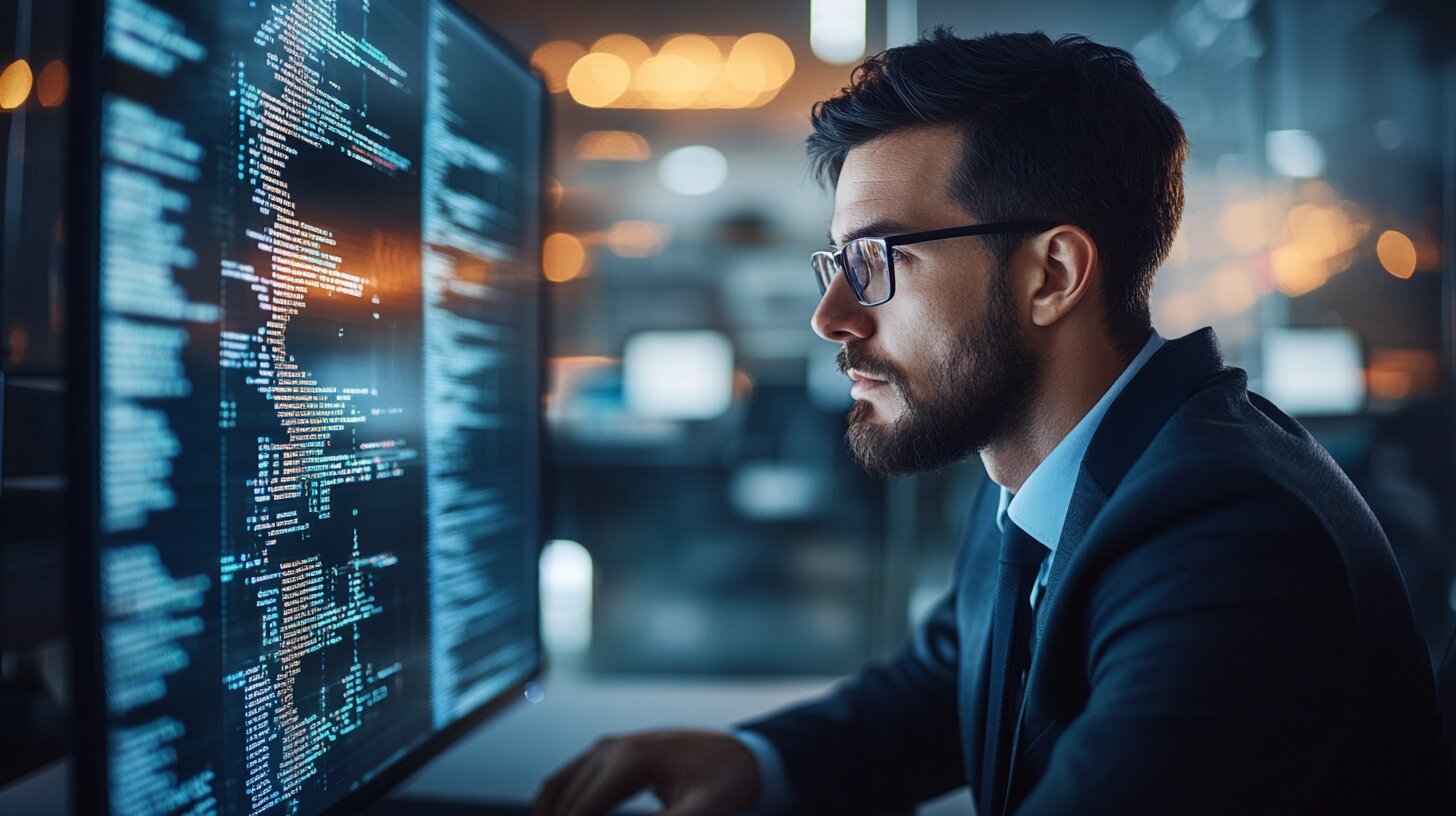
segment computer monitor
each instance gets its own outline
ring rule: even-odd
[[[377,794],[475,722],[519,695],[540,670],[537,558],[543,537],[541,476],[542,292],[539,260],[545,91],[523,62],[457,8],[439,0],[107,0],[78,82],[83,127],[77,257],[80,565],[78,788],[83,812],[126,814],[316,814],[348,809]]]

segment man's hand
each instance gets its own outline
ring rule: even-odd
[[[601,816],[626,799],[650,787],[665,808],[661,816],[731,816],[754,806],[758,799],[761,781],[754,755],[737,739],[722,732],[698,731],[656,731],[604,739],[547,779],[535,802],[532,816]]]

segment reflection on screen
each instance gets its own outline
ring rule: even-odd
[[[205,10],[188,1],[114,0],[107,5],[101,143],[100,550],[110,809],[125,814],[317,812],[374,777],[428,737],[530,675],[536,663],[537,224],[539,164],[538,85],[451,8],[402,0],[233,0]]]

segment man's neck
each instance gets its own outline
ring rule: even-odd
[[[1019,490],[1029,476],[1103,396],[1138,353],[1123,353],[1099,338],[1099,342],[1083,343],[1065,337],[1043,350],[1045,363],[1040,383],[1020,425],[1005,437],[982,450],[981,457],[990,479],[1014,493]]]

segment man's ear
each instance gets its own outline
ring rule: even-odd
[[[1094,240],[1084,229],[1070,225],[1060,225],[1039,235],[1023,246],[1023,262],[1035,271],[1027,280],[1029,315],[1034,325],[1044,327],[1053,325],[1069,314],[1091,289],[1098,272],[1098,249]]]

